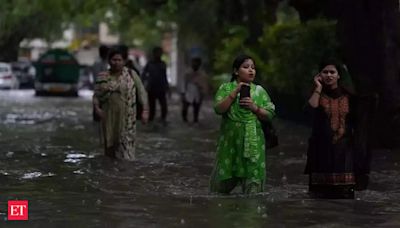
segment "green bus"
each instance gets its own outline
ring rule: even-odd
[[[78,62],[74,56],[67,51],[62,49],[53,49],[44,53],[35,64],[36,70],[36,74],[34,86],[36,95],[53,94],[61,94],[65,95],[78,96],[78,92],[79,88],[78,85],[80,73],[80,66]]]

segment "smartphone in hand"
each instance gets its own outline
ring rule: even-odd
[[[242,85],[240,89],[240,99],[250,97],[250,86],[248,85]]]

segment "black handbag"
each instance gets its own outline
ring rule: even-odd
[[[271,121],[260,121],[264,134],[265,142],[265,147],[266,149],[270,149],[275,147],[279,145],[278,137],[277,134],[276,130],[273,125]]]

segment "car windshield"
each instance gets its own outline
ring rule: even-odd
[[[9,70],[9,68],[8,67],[0,66],[0,72],[8,72]]]
[[[13,65],[12,68],[14,70],[21,70],[22,68],[22,67],[17,65]]]

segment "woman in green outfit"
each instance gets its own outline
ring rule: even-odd
[[[148,109],[147,94],[139,77],[135,72],[125,67],[125,62],[123,53],[119,50],[112,50],[109,54],[109,60],[110,70],[101,73],[97,76],[93,100],[96,115],[100,116],[102,142],[104,143],[105,153],[108,156],[128,160],[135,160],[136,125],[136,103],[139,102],[143,105],[143,110],[141,118],[142,122],[146,123],[148,119]]]
[[[222,115],[222,120],[217,148],[216,163],[212,175],[210,183],[210,188],[211,192],[224,193],[230,193],[237,185],[241,185],[244,194],[262,192],[264,188],[265,174],[265,144],[264,135],[259,120],[268,121],[274,117],[275,113],[275,107],[265,89],[260,86],[253,83],[256,73],[254,60],[250,56],[244,55],[240,55],[233,61],[233,70],[231,82],[222,84],[216,93],[214,108],[217,114]],[[250,97],[239,99],[241,86],[250,86]]]

